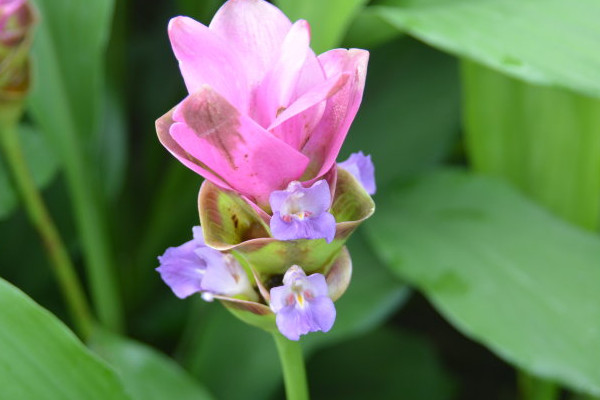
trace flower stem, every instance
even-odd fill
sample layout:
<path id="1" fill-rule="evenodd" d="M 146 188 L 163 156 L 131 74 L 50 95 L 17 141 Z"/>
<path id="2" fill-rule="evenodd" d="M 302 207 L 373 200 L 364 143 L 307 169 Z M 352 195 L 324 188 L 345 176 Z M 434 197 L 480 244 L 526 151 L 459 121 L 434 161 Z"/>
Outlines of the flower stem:
<path id="1" fill-rule="evenodd" d="M 309 400 L 308 388 L 301 346 L 299 342 L 289 340 L 277 332 L 273 334 L 277 348 L 283 372 L 287 400 Z"/>
<path id="2" fill-rule="evenodd" d="M 58 282 L 78 334 L 85 340 L 92 331 L 93 321 L 85 295 L 65 246 L 34 182 L 25 160 L 19 140 L 17 129 L 18 117 L 20 113 L 17 109 L 3 108 L 0 114 L 0 143 L 8 165 L 12 172 L 12 177 L 26 210 L 28 217 L 40 236 Z"/>

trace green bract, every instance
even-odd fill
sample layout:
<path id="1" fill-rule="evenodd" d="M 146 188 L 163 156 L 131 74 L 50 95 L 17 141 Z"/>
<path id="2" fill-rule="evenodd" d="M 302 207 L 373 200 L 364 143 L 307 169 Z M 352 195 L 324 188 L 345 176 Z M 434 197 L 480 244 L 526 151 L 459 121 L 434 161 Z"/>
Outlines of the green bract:
<path id="1" fill-rule="evenodd" d="M 232 253 L 254 279 L 254 283 L 264 299 L 268 300 L 271 282 L 276 281 L 291 265 L 299 265 L 308 273 L 321 273 L 326 276 L 331 299 L 336 300 L 344 293 L 350 281 L 352 266 L 350 255 L 344 245 L 346 241 L 359 224 L 372 215 L 374 208 L 373 201 L 360 184 L 351 174 L 341 168 L 336 170 L 337 175 L 331 212 L 336 220 L 336 238 L 329 244 L 323 239 L 310 240 L 306 239 L 283 241 L 271 238 L 269 226 L 269 216 L 235 192 L 222 189 L 208 181 L 203 182 L 199 195 L 199 213 L 205 241 L 207 245 L 218 250 Z M 244 321 L 268 330 L 275 330 L 274 315 L 267 305 L 249 301 L 221 296 L 214 296 L 220 300 L 237 316 Z"/>

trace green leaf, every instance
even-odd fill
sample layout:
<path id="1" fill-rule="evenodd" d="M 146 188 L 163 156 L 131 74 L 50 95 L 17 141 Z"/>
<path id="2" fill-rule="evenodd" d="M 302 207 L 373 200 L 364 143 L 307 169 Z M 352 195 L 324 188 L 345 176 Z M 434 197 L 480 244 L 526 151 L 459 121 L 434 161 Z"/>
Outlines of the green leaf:
<path id="1" fill-rule="evenodd" d="M 377 212 L 367 228 L 371 241 L 395 274 L 415 285 L 424 292 L 441 313 L 466 335 L 486 345 L 504 359 L 535 375 L 557 381 L 572 388 L 600 395 L 600 370 L 597 363 L 600 358 L 600 292 L 597 287 L 600 280 L 600 239 L 551 215 L 498 181 L 457 171 L 444 171 L 424 178 L 402 189 L 398 188 L 379 199 Z"/>
<path id="2" fill-rule="evenodd" d="M 259 329 L 243 324 L 216 304 L 209 305 L 203 304 L 203 309 L 210 313 L 199 318 L 191 336 L 194 342 L 183 352 L 194 374 L 205 379 L 207 385 L 220 399 L 257 399 L 268 398 L 281 382 L 281 372 L 273 338 Z M 301 338 L 302 346 L 309 353 L 330 344 L 366 333 L 383 323 L 408 297 L 409 292 L 406 286 L 398 282 L 383 268 L 358 231 L 348 242 L 353 262 L 353 278 L 347 291 L 336 303 L 337 317 L 333 328 L 329 333 L 315 332 Z M 223 349 L 227 349 L 227 357 L 224 356 Z M 235 385 L 230 384 L 235 376 Z"/>
<path id="3" fill-rule="evenodd" d="M 477 171 L 507 179 L 535 199 L 569 221 L 591 230 L 597 229 L 600 223 L 600 100 L 559 89 L 536 86 L 512 78 L 471 62 L 464 62 L 462 67 L 465 129 L 470 160 Z"/>
<path id="4" fill-rule="evenodd" d="M 108 38 L 108 31 L 114 0 L 90 0 L 83 2 L 75 2 L 68 0 L 34 0 L 42 17 L 37 29 L 33 51 L 35 61 L 33 71 L 34 76 L 31 100 L 37 118 L 54 119 L 50 114 L 54 113 L 57 109 L 61 112 L 67 112 L 73 123 L 72 127 L 79 135 L 90 136 L 98 127 L 101 107 L 102 91 L 103 54 Z"/>
<path id="5" fill-rule="evenodd" d="M 456 384 L 444 369 L 432 343 L 424 338 L 407 332 L 390 329 L 379 329 L 367 335 L 341 343 L 319 352 L 308 362 L 307 369 L 311 389 L 314 399 L 343 399 L 347 400 L 372 398 L 377 399 L 389 399 L 398 398 L 414 400 L 444 400 L 454 398 L 456 390 Z M 353 362 L 347 362 L 349 353 Z"/>
<path id="6" fill-rule="evenodd" d="M 368 49 L 376 47 L 391 40 L 396 37 L 402 35 L 397 28 L 389 23 L 372 7 L 365 7 L 356 16 L 349 27 L 342 43 L 342 47 L 353 48 L 364 48 Z"/>
<path id="7" fill-rule="evenodd" d="M 96 332 L 92 339 L 91 346 L 100 356 L 113 366 L 122 379 L 128 392 L 133 400 L 162 400 L 170 398 L 181 400 L 193 400 L 212 399 L 208 392 L 174 361 L 146 345 L 105 332 Z"/>
<path id="8" fill-rule="evenodd" d="M 595 17 L 600 14 L 600 3 L 594 0 L 582 0 L 575 2 L 560 0 L 386 0 L 378 2 L 389 6 L 376 8 L 380 14 L 399 29 L 410 34 L 431 45 L 457 55 L 473 60 L 510 75 L 530 82 L 566 88 L 594 96 L 600 96 L 600 26 Z"/>
<path id="9" fill-rule="evenodd" d="M 96 399 L 101 400 L 125 400 L 129 399 L 115 372 L 89 352 L 68 329 L 50 313 L 35 303 L 15 287 L 0 279 L 0 333 L 0 398 L 7 399 L 66 400 Z"/>
<path id="10" fill-rule="evenodd" d="M 276 0 L 275 2 L 280 9 L 293 21 L 300 19 L 306 19 L 311 25 L 311 47 L 318 54 L 339 46 L 342 39 L 354 15 L 359 11 L 368 0 L 306 0 L 302 1 L 292 0 Z"/>
<path id="11" fill-rule="evenodd" d="M 28 166 L 35 182 L 39 188 L 44 188 L 54 179 L 59 168 L 59 163 L 56 155 L 49 146 L 46 137 L 40 134 L 36 129 L 31 126 L 26 124 L 19 125 L 19 137 L 24 155 Z M 1 154 L 0 155 L 0 219 L 7 217 L 16 207 L 18 203 L 18 196 L 13 187 L 11 175 L 9 166 L 5 164 Z"/>
<path id="12" fill-rule="evenodd" d="M 440 163 L 448 154 L 457 140 L 460 127 L 460 101 L 457 65 L 454 59 L 409 38 L 403 38 L 372 50 L 368 68 L 367 83 L 363 102 L 342 149 L 340 160 L 359 150 L 371 155 L 376 168 L 377 183 L 381 188 L 398 177 L 405 178 Z"/>

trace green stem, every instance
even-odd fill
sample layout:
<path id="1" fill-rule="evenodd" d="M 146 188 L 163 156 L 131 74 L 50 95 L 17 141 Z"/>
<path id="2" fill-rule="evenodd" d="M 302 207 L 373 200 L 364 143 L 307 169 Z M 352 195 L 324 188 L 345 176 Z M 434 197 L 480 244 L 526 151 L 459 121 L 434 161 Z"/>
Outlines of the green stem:
<path id="1" fill-rule="evenodd" d="M 306 375 L 300 342 L 289 340 L 278 333 L 273 333 L 282 367 L 285 385 L 285 389 L 287 400 L 308 400 L 309 396 Z"/>
<path id="2" fill-rule="evenodd" d="M 521 400 L 557 400 L 560 395 L 560 388 L 557 384 L 531 376 L 523 371 L 518 371 L 518 386 Z"/>
<path id="3" fill-rule="evenodd" d="M 91 332 L 93 321 L 85 295 L 67 251 L 37 188 L 24 158 L 16 127 L 18 119 L 16 110 L 3 110 L 0 120 L 0 142 L 8 165 L 12 172 L 14 182 L 25 206 L 26 211 L 32 224 L 40 235 L 57 280 L 78 333 L 85 340 Z"/>

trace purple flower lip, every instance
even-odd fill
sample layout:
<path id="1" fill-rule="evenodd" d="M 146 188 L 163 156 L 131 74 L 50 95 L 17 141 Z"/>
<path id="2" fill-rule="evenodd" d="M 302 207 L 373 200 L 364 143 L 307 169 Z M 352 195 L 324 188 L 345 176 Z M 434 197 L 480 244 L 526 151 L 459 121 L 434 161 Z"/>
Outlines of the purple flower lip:
<path id="1" fill-rule="evenodd" d="M 364 155 L 362 151 L 357 152 L 359 153 L 352 153 L 346 161 L 338 163 L 339 167 L 344 169 L 352 174 L 364 188 L 369 195 L 373 195 L 376 191 L 375 174 L 374 166 L 370 155 Z"/>
<path id="2" fill-rule="evenodd" d="M 180 246 L 168 248 L 163 255 L 159 257 L 160 266 L 156 270 L 160 273 L 163 280 L 172 290 L 177 297 L 184 298 L 196 293 L 202 293 L 204 300 L 211 301 L 214 295 L 221 295 L 230 296 L 243 295 L 251 299 L 256 299 L 256 294 L 250 283 L 245 271 L 232 255 L 222 253 L 205 245 L 202 234 L 201 228 L 198 226 L 193 228 L 194 238 Z"/>
<path id="3" fill-rule="evenodd" d="M 332 214 L 328 212 L 331 206 L 331 193 L 326 179 L 315 182 L 310 188 L 304 188 L 300 182 L 296 181 L 291 182 L 286 190 L 272 192 L 269 199 L 273 215 L 270 222 L 270 226 L 273 237 L 279 240 L 312 239 L 319 239 L 323 238 L 329 243 L 334 239 L 336 228 L 336 221 Z"/>
<path id="4" fill-rule="evenodd" d="M 280 332 L 290 340 L 299 340 L 299 336 L 312 332 L 319 331 L 328 332 L 332 327 L 336 317 L 336 311 L 332 300 L 329 296 L 329 289 L 324 275 L 316 273 L 307 277 L 303 269 L 296 265 L 292 265 L 284 275 L 282 286 L 272 288 L 270 292 L 271 308 L 276 315 L 276 324 Z"/>

